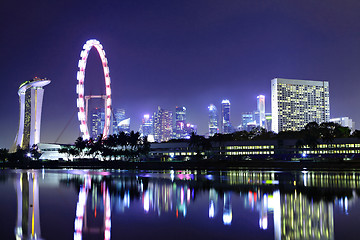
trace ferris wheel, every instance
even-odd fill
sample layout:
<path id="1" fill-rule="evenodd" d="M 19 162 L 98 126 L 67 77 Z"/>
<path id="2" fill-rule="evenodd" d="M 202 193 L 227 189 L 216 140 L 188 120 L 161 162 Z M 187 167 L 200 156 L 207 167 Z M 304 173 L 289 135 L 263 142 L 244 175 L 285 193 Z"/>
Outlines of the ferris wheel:
<path id="1" fill-rule="evenodd" d="M 82 134 L 83 139 L 89 139 L 90 137 L 89 131 L 87 123 L 87 114 L 85 104 L 84 88 L 85 72 L 87 61 L 89 54 L 89 52 L 94 46 L 97 51 L 101 59 L 103 69 L 104 73 L 105 85 L 105 89 L 106 93 L 104 97 L 105 105 L 105 120 L 103 132 L 103 138 L 106 138 L 108 136 L 110 127 L 111 105 L 111 94 L 109 70 L 108 63 L 103 47 L 98 40 L 94 39 L 90 39 L 83 45 L 83 49 L 80 54 L 80 59 L 78 63 L 79 71 L 78 69 L 77 75 L 78 85 L 77 83 L 76 91 L 78 96 L 77 98 L 78 118 L 80 122 L 80 130 Z"/>

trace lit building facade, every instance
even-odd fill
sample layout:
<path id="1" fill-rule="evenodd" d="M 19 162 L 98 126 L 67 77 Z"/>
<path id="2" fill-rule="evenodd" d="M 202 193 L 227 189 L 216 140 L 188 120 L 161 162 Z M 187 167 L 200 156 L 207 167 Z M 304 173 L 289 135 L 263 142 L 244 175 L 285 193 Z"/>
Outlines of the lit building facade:
<path id="1" fill-rule="evenodd" d="M 104 108 L 93 108 L 90 114 L 91 124 L 90 130 L 91 128 L 91 138 L 96 139 L 99 135 L 103 134 L 103 131 L 105 123 L 105 115 Z"/>
<path id="2" fill-rule="evenodd" d="M 340 124 L 341 126 L 350 128 L 351 132 L 354 132 L 356 130 L 355 127 L 355 123 L 351 118 L 347 117 L 340 117 L 338 118 L 334 118 L 330 119 L 330 122 L 332 122 Z"/>
<path id="3" fill-rule="evenodd" d="M 177 106 L 175 110 L 175 128 L 174 135 L 175 139 L 181 139 L 186 138 L 187 134 L 186 129 L 186 108 L 181 106 Z"/>
<path id="4" fill-rule="evenodd" d="M 173 127 L 172 120 L 172 111 L 162 109 L 161 107 L 158 107 L 158 109 L 154 114 L 153 120 L 154 126 L 154 140 L 157 142 L 161 142 L 170 140 L 172 136 L 172 125 Z"/>
<path id="5" fill-rule="evenodd" d="M 213 136 L 217 133 L 219 133 L 218 120 L 218 114 L 216 106 L 212 104 L 211 103 L 208 107 L 209 113 L 209 136 Z"/>
<path id="6" fill-rule="evenodd" d="M 248 125 L 251 125 L 252 127 L 254 120 L 254 114 L 251 112 L 246 112 L 242 113 L 242 125 L 241 123 L 242 129 L 240 130 L 244 130 L 249 131 L 252 129 L 249 129 Z"/>
<path id="7" fill-rule="evenodd" d="M 33 80 L 27 81 L 20 85 L 18 92 L 19 98 L 20 108 L 20 112 L 19 125 L 18 132 L 13 145 L 10 151 L 15 153 L 17 146 L 24 149 L 31 147 L 35 144 L 38 144 L 40 141 L 41 117 L 42 110 L 42 106 L 44 91 L 43 87 L 49 84 L 51 81 L 47 79 L 42 79 L 35 77 Z"/>
<path id="8" fill-rule="evenodd" d="M 266 125 L 265 120 L 265 97 L 264 95 L 260 95 L 258 96 L 257 97 L 257 105 L 258 119 L 256 119 L 257 123 L 257 125 L 263 128 L 265 128 Z"/>
<path id="9" fill-rule="evenodd" d="M 230 101 L 227 99 L 226 99 L 222 101 L 221 106 L 221 119 L 222 117 L 221 124 L 221 133 L 223 134 L 227 134 L 232 133 L 232 127 L 230 121 Z"/>
<path id="10" fill-rule="evenodd" d="M 304 128 L 308 123 L 313 122 L 321 123 L 322 122 L 329 122 L 330 118 L 329 89 L 329 83 L 326 81 L 321 81 L 299 80 L 275 78 L 271 82 L 271 93 L 272 123 L 272 131 L 277 133 L 281 131 L 298 131 Z"/>
<path id="11" fill-rule="evenodd" d="M 124 132 L 129 133 L 130 131 L 130 118 L 127 118 L 125 113 L 125 109 L 118 108 L 113 110 L 114 115 L 113 116 L 113 133 L 115 134 L 119 134 L 120 132 Z"/>
<path id="12" fill-rule="evenodd" d="M 153 136 L 153 117 L 148 114 L 145 114 L 143 117 L 139 132 L 140 132 L 141 136 Z"/>

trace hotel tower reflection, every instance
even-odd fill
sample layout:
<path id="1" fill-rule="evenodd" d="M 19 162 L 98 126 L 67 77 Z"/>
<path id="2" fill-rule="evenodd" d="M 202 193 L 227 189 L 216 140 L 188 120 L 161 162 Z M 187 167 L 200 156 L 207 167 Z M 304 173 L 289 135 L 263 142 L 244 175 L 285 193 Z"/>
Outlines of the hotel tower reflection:
<path id="1" fill-rule="evenodd" d="M 38 174 L 36 171 L 29 171 L 25 172 L 17 173 L 15 179 L 15 185 L 17 196 L 17 220 L 15 230 L 15 236 L 17 240 L 26 239 L 41 239 L 40 221 L 39 204 L 39 197 Z"/>
<path id="2" fill-rule="evenodd" d="M 99 236 L 106 240 L 110 240 L 113 222 L 112 217 L 134 211 L 141 207 L 141 214 L 154 214 L 160 217 L 164 213 L 175 218 L 188 218 L 192 210 L 192 206 L 197 200 L 202 203 L 195 205 L 206 209 L 206 215 L 202 216 L 203 221 L 219 222 L 211 219 L 222 218 L 222 224 L 228 227 L 238 227 L 238 218 L 242 213 L 239 209 L 244 208 L 258 214 L 258 231 L 272 231 L 269 227 L 273 228 L 274 239 L 334 239 L 334 209 L 337 208 L 345 214 L 349 212 L 349 208 L 357 202 L 360 179 L 360 173 L 313 172 L 287 173 L 244 171 L 229 171 L 209 173 L 205 171 L 164 171 L 133 173 L 112 173 L 104 171 L 95 171 L 91 173 L 77 170 L 68 170 L 66 174 L 57 174 L 60 187 L 75 188 L 78 193 L 74 219 L 74 240 L 87 239 L 93 235 Z M 18 205 L 15 231 L 16 239 L 41 239 L 40 223 L 38 171 L 26 171 L 16 174 L 15 183 Z"/>

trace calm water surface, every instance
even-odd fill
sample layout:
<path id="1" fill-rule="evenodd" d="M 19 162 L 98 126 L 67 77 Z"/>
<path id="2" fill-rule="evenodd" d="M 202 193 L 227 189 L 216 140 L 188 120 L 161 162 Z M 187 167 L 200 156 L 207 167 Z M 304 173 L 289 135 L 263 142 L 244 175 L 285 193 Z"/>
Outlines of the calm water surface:
<path id="1" fill-rule="evenodd" d="M 174 171 L 74 170 L 0 170 L 0 239 L 169 239 L 360 239 L 360 202 L 358 197 L 360 193 L 360 172 L 314 172 L 310 171 L 288 172 L 238 170 L 234 171 Z"/>

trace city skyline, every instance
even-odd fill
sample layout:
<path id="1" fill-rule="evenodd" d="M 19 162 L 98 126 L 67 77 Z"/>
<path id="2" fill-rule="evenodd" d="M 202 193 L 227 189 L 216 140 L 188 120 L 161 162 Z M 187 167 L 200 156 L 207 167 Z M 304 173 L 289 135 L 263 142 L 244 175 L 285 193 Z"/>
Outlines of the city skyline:
<path id="1" fill-rule="evenodd" d="M 58 143 L 73 143 L 80 134 L 78 121 L 76 117 L 76 74 L 81 47 L 88 39 L 97 38 L 104 46 L 110 70 L 113 105 L 126 109 L 131 121 L 132 130 L 138 131 L 143 114 L 152 113 L 159 106 L 174 111 L 175 106 L 185 106 L 187 110 L 187 119 L 198 126 L 198 134 L 205 135 L 208 130 L 208 107 L 212 102 L 220 110 L 220 101 L 227 98 L 231 103 L 231 121 L 234 127 L 241 125 L 241 113 L 256 110 L 256 95 L 265 95 L 265 112 L 270 112 L 270 81 L 274 78 L 284 78 L 328 81 L 330 86 L 330 118 L 347 116 L 360 123 L 360 111 L 356 111 L 356 103 L 360 101 L 358 92 L 360 69 L 360 18 L 359 14 L 360 4 L 356 1 L 339 2 L 335 1 L 320 2 L 306 1 L 295 3 L 287 1 L 265 2 L 243 1 L 210 1 L 196 0 L 191 2 L 179 2 L 159 1 L 155 4 L 145 1 L 124 1 L 106 4 L 89 1 L 85 5 L 81 2 L 37 3 L 24 3 L 20 5 L 10 2 L 4 3 L 0 11 L 2 37 L 0 41 L 2 55 L 0 72 L 3 79 L 3 91 L 0 97 L 4 114 L 0 124 L 1 136 L 0 147 L 10 148 L 16 134 L 19 115 L 17 89 L 23 81 L 37 77 L 46 77 L 53 80 L 44 93 L 41 138 L 42 142 L 55 142 L 64 129 Z M 85 83 L 85 94 L 104 94 L 105 90 L 101 61 L 92 49 L 88 59 Z"/>

